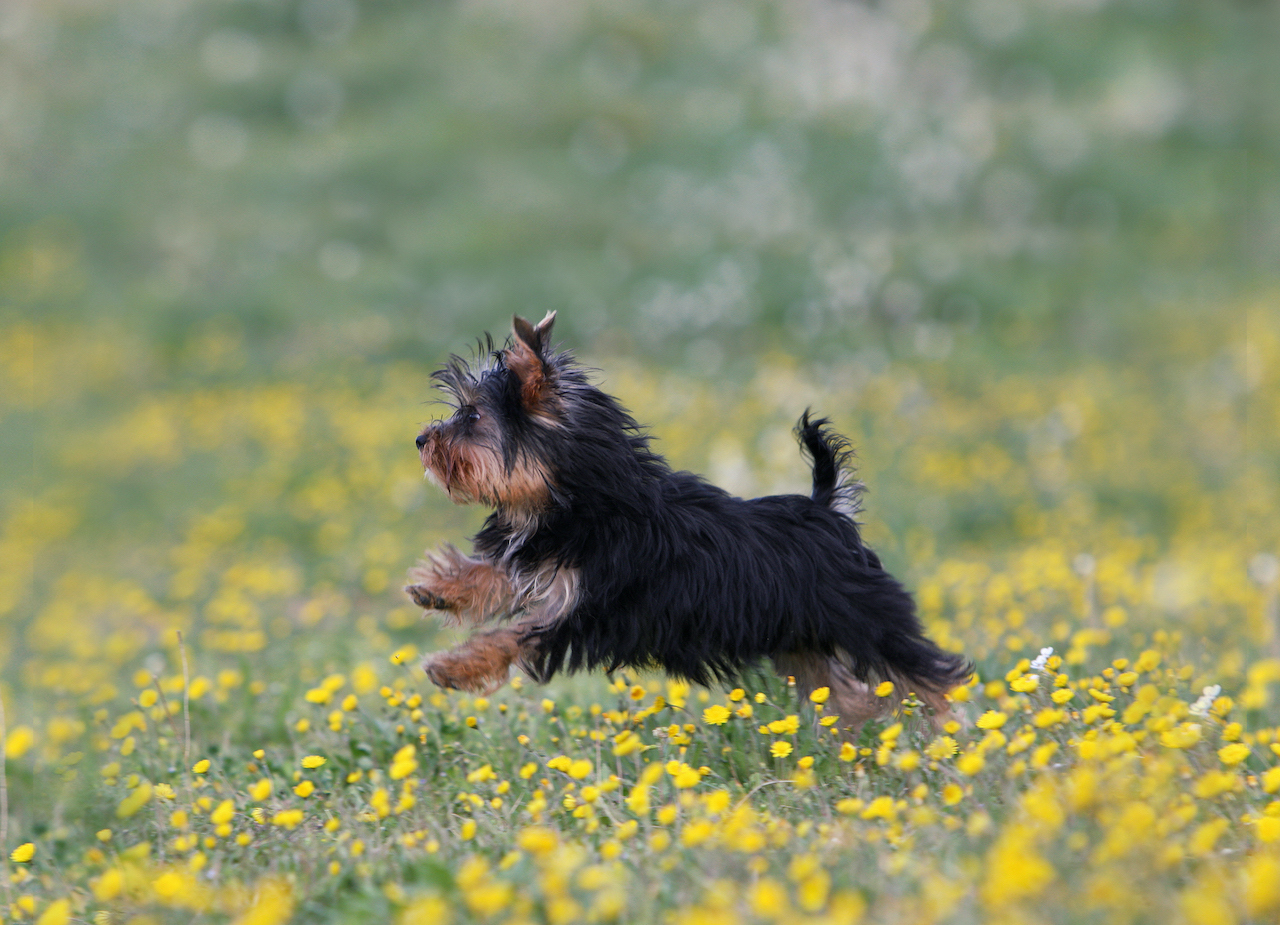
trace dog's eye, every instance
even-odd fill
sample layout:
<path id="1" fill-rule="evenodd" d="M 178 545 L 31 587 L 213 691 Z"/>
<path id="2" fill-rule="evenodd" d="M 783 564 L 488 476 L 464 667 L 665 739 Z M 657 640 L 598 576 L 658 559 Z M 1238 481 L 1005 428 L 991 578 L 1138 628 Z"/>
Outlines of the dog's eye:
<path id="1" fill-rule="evenodd" d="M 469 421 L 473 423 L 478 422 L 481 418 L 481 413 L 475 409 L 471 409 L 467 416 Z"/>

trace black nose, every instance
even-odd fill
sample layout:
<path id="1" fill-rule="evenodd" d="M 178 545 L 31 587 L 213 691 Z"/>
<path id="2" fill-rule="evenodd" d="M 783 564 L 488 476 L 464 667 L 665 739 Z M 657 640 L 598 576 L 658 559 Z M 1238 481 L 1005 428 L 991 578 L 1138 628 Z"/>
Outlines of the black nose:
<path id="1" fill-rule="evenodd" d="M 415 444 L 419 451 L 421 451 L 426 443 L 427 442 L 427 438 L 425 434 L 423 434 L 416 437 Z"/>

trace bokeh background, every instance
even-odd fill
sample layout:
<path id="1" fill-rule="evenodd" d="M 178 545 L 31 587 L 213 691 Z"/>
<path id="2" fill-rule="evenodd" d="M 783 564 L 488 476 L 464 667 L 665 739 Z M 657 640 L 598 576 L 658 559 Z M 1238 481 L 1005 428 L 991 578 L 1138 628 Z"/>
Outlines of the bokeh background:
<path id="1" fill-rule="evenodd" d="M 177 672 L 176 631 L 219 699 L 258 678 L 252 722 L 283 729 L 285 703 L 327 671 L 443 644 L 399 593 L 405 570 L 424 547 L 474 530 L 481 512 L 452 508 L 422 478 L 411 439 L 433 412 L 428 372 L 487 330 L 503 335 L 512 315 L 559 311 L 556 332 L 653 431 L 671 459 L 745 495 L 805 488 L 807 477 L 789 430 L 807 405 L 831 417 L 858 445 L 869 486 L 867 537 L 917 592 L 933 632 L 993 673 L 1048 644 L 1080 661 L 1092 646 L 1133 653 L 1158 635 L 1214 681 L 1242 690 L 1251 660 L 1276 646 L 1280 392 L 1280 12 L 1264 0 L 917 0 L 790 2 L 271 0 L 5 0 L 0 22 L 0 694 L 54 761 L 84 727 L 78 712 L 118 695 L 134 671 Z M 1245 705 L 1268 709 L 1267 677 Z"/>

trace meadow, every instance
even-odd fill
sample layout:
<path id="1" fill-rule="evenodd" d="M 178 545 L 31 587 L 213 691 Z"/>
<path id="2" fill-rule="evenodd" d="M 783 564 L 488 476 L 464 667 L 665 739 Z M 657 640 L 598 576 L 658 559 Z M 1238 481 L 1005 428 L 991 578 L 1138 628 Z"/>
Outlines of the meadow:
<path id="1" fill-rule="evenodd" d="M 1280 302 L 1277 213 L 1274 12 L 1261 3 L 1018 2 L 842 4 L 247 2 L 13 4 L 0 10 L 0 447 L 0 922 L 36 923 L 727 923 L 1266 923 L 1280 918 Z M 434 414 L 429 372 L 480 334 L 558 308 L 557 332 L 645 424 L 668 459 L 745 496 L 807 489 L 792 426 L 806 406 L 828 415 L 855 443 L 868 493 L 865 536 L 913 591 L 933 638 L 975 660 L 976 676 L 952 694 L 957 721 L 931 730 L 906 690 L 878 689 L 895 714 L 845 742 L 817 693 L 805 700 L 766 672 L 708 690 L 652 673 L 518 679 L 486 698 L 433 689 L 418 667 L 423 655 L 455 642 L 399 590 L 421 550 L 474 533 L 483 512 L 451 506 L 422 476 L 412 438 Z"/>

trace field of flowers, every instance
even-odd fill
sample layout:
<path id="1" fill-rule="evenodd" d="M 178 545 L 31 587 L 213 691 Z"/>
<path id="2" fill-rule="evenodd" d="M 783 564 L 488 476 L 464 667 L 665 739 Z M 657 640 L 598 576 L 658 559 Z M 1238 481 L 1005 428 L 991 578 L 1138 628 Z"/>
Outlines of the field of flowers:
<path id="1" fill-rule="evenodd" d="M 899 690 L 879 691 L 901 714 L 845 743 L 824 716 L 821 690 L 802 704 L 780 679 L 748 678 L 738 690 L 702 690 L 659 677 L 570 677 L 544 688 L 518 679 L 488 699 L 435 691 L 421 675 L 416 656 L 450 641 L 400 598 L 401 575 L 423 546 L 461 537 L 479 515 L 447 506 L 421 478 L 410 440 L 425 412 L 426 366 L 404 365 L 301 383 L 238 381 L 164 388 L 153 355 L 123 336 L 20 323 L 0 331 L 2 420 L 76 438 L 32 437 L 52 466 L 39 493 L 9 503 L 0 530 L 0 642 L 6 766 L 0 920 L 20 922 L 457 922 L 1086 922 L 1266 923 L 1280 914 L 1280 723 L 1274 466 L 1280 451 L 1280 327 L 1254 306 L 1232 352 L 1176 328 L 1152 338 L 1183 363 L 1184 391 L 1113 366 L 965 378 L 963 362 L 813 369 L 794 357 L 770 354 L 731 397 L 704 381 L 648 371 L 622 357 L 590 357 L 612 389 L 653 426 L 667 455 L 747 492 L 803 488 L 805 473 L 787 430 L 797 407 L 829 408 L 861 447 L 871 494 L 868 535 L 909 580 L 935 637 L 975 658 L 979 674 L 952 695 L 961 721 L 931 733 Z M 97 411 L 98 398 L 153 375 L 146 403 Z M 215 355 L 227 370 L 240 362 L 234 342 Z"/>
<path id="2" fill-rule="evenodd" d="M 0 923 L 121 925 L 760 923 L 1258 925 L 1280 921 L 1280 115 L 1279 5 L 1214 0 L 0 0 Z M 878 691 L 896 714 L 844 742 L 818 693 L 801 702 L 783 678 L 745 676 L 734 689 L 694 689 L 661 676 L 591 675 L 512 684 L 483 699 L 434 690 L 418 668 L 422 656 L 458 641 L 411 607 L 400 586 L 422 550 L 475 532 L 483 512 L 450 506 L 423 478 L 412 438 L 433 414 L 428 372 L 484 331 L 553 309 L 560 335 L 651 430 L 670 460 L 746 497 L 808 488 L 791 429 L 806 406 L 830 418 L 857 446 L 868 493 L 865 536 L 915 594 L 932 636 L 974 660 L 978 674 L 954 694 L 956 721 L 933 731 L 903 690 Z"/>

